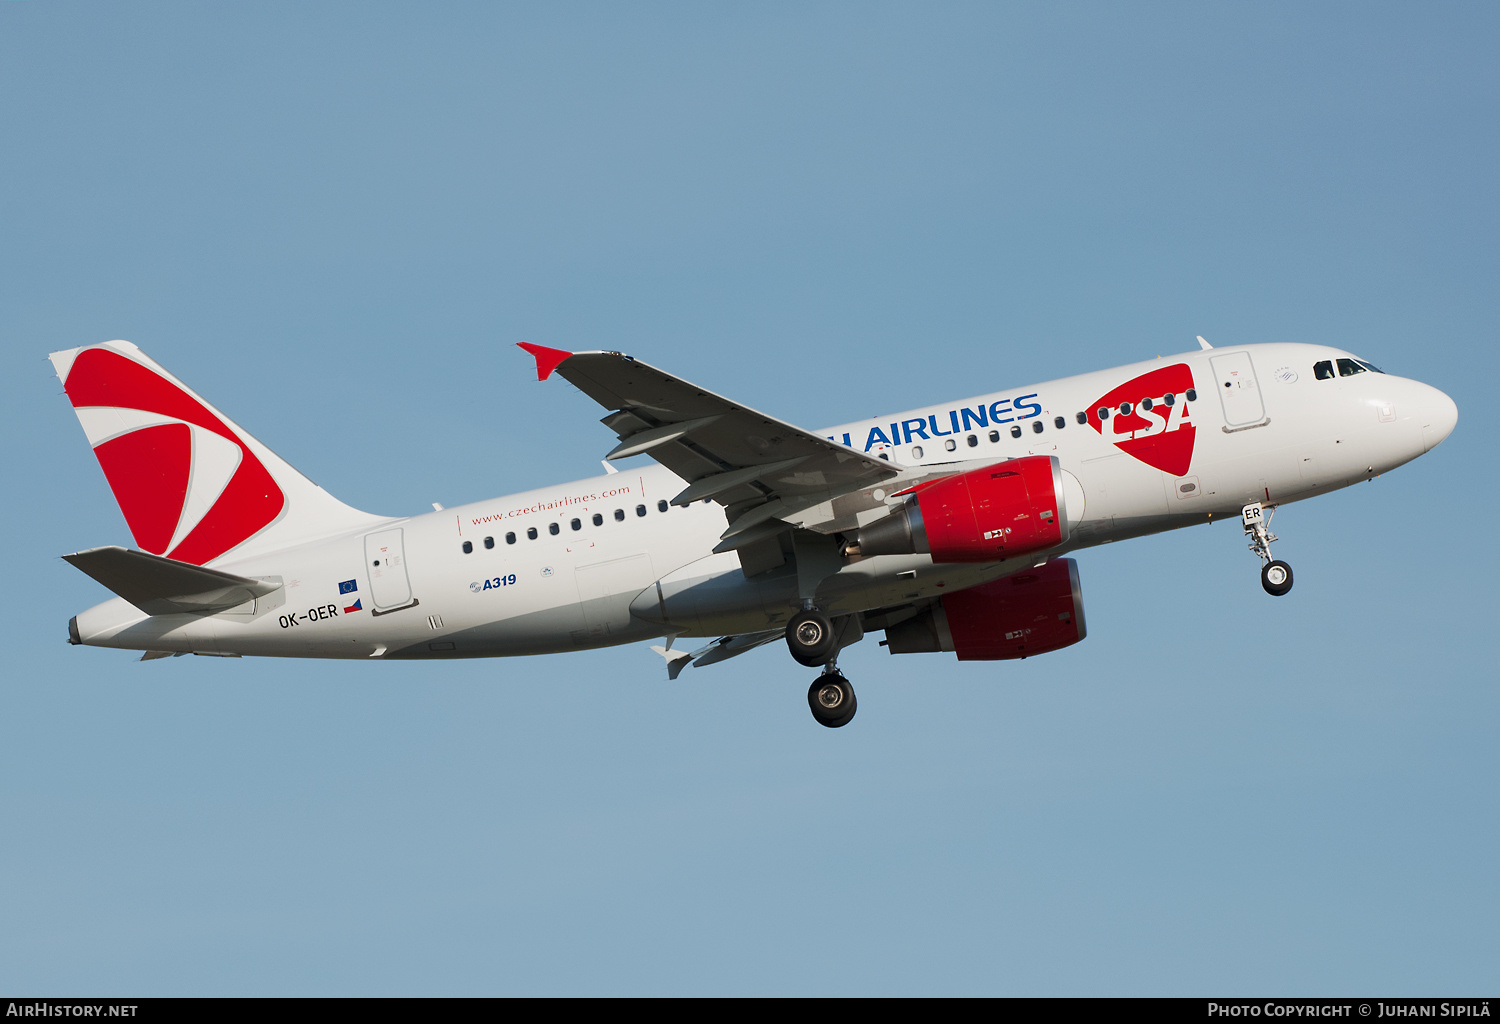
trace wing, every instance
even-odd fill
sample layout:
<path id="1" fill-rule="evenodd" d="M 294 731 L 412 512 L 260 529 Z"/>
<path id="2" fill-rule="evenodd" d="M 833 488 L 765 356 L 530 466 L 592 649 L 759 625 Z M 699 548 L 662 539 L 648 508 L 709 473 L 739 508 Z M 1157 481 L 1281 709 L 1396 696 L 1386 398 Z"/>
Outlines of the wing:
<path id="1" fill-rule="evenodd" d="M 620 353 L 603 351 L 574 353 L 523 343 L 519 346 L 536 357 L 539 381 L 556 372 L 612 413 L 601 420 L 616 433 L 620 443 L 605 457 L 612 460 L 646 453 L 689 483 L 671 502 L 679 505 L 706 498 L 724 505 L 729 524 L 719 551 L 735 548 L 796 524 L 825 533 L 854 526 L 858 512 L 885 506 L 870 490 L 902 473 L 902 467 L 859 452 L 739 404 Z"/>
<path id="2" fill-rule="evenodd" d="M 704 667 L 739 655 L 785 637 L 785 629 L 775 629 L 752 633 L 722 637 L 691 652 L 670 650 L 661 646 L 652 646 L 652 650 L 666 659 L 669 680 L 675 680 L 684 668 L 690 664 L 694 667 Z"/>

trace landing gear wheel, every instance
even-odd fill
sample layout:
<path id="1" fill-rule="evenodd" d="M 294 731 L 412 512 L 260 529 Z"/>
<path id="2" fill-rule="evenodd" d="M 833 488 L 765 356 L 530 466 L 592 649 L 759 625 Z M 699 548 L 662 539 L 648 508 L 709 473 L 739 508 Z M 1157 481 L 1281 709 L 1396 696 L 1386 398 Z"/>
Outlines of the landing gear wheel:
<path id="1" fill-rule="evenodd" d="M 1261 571 L 1261 583 L 1266 592 L 1273 596 L 1283 596 L 1291 590 L 1293 585 L 1293 576 L 1291 567 L 1285 562 L 1278 560 L 1274 560 L 1267 563 Z"/>
<path id="2" fill-rule="evenodd" d="M 833 672 L 824 674 L 814 681 L 808 690 L 808 702 L 815 720 L 827 728 L 837 728 L 847 724 L 856 714 L 857 702 L 853 687 L 841 673 Z"/>
<path id="3" fill-rule="evenodd" d="M 1272 596 L 1283 596 L 1292 589 L 1293 577 L 1291 568 L 1286 562 L 1272 559 L 1270 545 L 1278 539 L 1269 530 L 1269 522 L 1276 509 L 1274 505 L 1264 506 L 1258 502 L 1252 502 L 1241 509 L 1245 535 L 1250 537 L 1249 549 L 1262 560 L 1261 582 L 1264 590 Z"/>
<path id="4" fill-rule="evenodd" d="M 831 620 L 820 611 L 810 609 L 798 613 L 791 618 L 786 628 L 786 640 L 792 657 L 801 664 L 808 667 L 816 667 L 827 663 L 834 652 L 834 636 Z"/>

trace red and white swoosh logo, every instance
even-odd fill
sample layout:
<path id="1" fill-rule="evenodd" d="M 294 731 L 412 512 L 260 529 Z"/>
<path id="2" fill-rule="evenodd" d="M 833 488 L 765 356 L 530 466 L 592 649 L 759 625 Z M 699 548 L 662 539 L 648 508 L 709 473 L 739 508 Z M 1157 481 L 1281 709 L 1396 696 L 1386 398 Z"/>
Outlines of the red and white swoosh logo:
<path id="1" fill-rule="evenodd" d="M 147 367 L 107 348 L 94 348 L 81 351 L 68 370 L 65 387 L 135 539 L 142 550 L 201 565 L 235 547 L 275 520 L 285 506 L 285 496 L 261 461 L 222 420 L 192 395 Z"/>
<path id="2" fill-rule="evenodd" d="M 1190 367 L 1186 364 L 1175 364 L 1150 371 L 1118 386 L 1094 402 L 1087 414 L 1089 425 L 1124 452 L 1153 467 L 1176 476 L 1189 473 L 1194 446 L 1195 432 L 1185 395 L 1194 385 Z M 1100 408 L 1108 410 L 1108 418 L 1100 420 Z M 1129 412 L 1120 411 L 1128 403 Z"/>

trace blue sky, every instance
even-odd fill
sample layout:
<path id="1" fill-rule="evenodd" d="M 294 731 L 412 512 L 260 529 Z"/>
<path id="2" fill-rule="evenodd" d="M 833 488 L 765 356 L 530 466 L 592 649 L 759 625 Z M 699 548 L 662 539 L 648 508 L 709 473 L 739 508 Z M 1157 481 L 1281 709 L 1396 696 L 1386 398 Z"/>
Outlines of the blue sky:
<path id="1" fill-rule="evenodd" d="M 102 4 L 19 1 L 0 8 L 0 328 L 9 667 L 0 690 L 0 991 L 60 994 L 1488 994 L 1497 982 L 1497 789 L 1493 483 L 1500 11 L 1488 4 L 658 5 Z M 1452 394 L 1461 422 L 1439 450 L 1371 484 L 1282 509 L 1274 524 L 1298 585 L 1283 601 L 1265 597 L 1237 527 L 1222 523 L 1081 553 L 1089 639 L 1026 663 L 959 664 L 947 655 L 892 658 L 868 641 L 840 659 L 861 695 L 856 723 L 831 733 L 806 714 L 807 673 L 774 646 L 670 683 L 645 645 L 569 656 L 428 665 L 185 658 L 139 665 L 126 653 L 66 647 L 66 619 L 105 594 L 57 555 L 130 538 L 44 354 L 116 337 L 132 340 L 324 487 L 359 508 L 400 515 L 592 474 L 612 441 L 591 403 L 559 381 L 539 386 L 514 342 L 622 350 L 809 428 L 1185 350 L 1200 332 L 1219 344 L 1302 340 L 1338 345 Z"/>

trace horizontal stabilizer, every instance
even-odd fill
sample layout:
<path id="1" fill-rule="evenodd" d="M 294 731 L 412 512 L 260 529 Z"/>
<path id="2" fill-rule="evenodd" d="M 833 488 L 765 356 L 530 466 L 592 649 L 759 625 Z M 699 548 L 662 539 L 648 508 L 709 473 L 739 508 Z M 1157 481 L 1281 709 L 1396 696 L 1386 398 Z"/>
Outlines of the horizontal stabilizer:
<path id="1" fill-rule="evenodd" d="M 247 578 L 135 550 L 114 546 L 107 546 L 61 556 L 66 560 L 148 615 L 183 613 L 207 614 L 232 608 L 276 591 L 281 584 Z"/>

